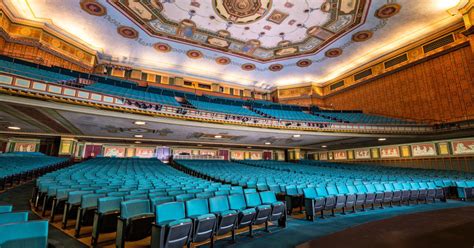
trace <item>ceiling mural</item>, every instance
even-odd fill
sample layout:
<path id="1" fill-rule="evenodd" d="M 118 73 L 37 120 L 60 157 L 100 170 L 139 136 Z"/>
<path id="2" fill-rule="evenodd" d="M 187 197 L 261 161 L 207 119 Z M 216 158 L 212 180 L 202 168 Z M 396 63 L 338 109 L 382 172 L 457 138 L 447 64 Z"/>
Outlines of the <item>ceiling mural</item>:
<path id="1" fill-rule="evenodd" d="M 212 0 L 207 1 L 187 0 L 177 1 L 173 0 L 161 1 L 142 0 L 138 1 L 120 0 L 108 1 L 150 35 L 199 46 L 208 49 L 213 49 L 259 61 L 268 61 L 315 53 L 354 28 L 364 22 L 370 0 L 291 0 L 281 1 L 265 0 Z M 381 12 L 387 15 L 392 13 L 388 10 Z"/>
<path id="2" fill-rule="evenodd" d="M 322 84 L 431 34 L 444 30 L 462 21 L 461 15 L 451 15 L 445 10 L 457 4 L 459 0 L 425 0 L 421 1 L 405 0 L 78 0 L 74 1 L 54 0 L 43 1 L 33 0 L 1 0 L 0 7 L 7 7 L 13 17 L 44 23 L 49 27 L 97 51 L 99 63 L 111 63 L 148 70 L 154 70 L 173 75 L 199 79 L 218 83 L 222 82 L 250 88 L 267 90 L 277 86 L 293 86 L 306 83 Z"/>

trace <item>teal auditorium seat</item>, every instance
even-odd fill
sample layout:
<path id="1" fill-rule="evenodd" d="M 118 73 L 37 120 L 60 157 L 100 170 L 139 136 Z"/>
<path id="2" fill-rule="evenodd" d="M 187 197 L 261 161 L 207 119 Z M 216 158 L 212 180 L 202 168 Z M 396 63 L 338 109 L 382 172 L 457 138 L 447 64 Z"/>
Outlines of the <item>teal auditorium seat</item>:
<path id="1" fill-rule="evenodd" d="M 300 111 L 283 110 L 277 109 L 255 108 L 254 108 L 256 111 L 268 116 L 283 120 L 295 120 L 302 121 L 323 122 L 333 122 L 332 120 L 321 117 Z"/>
<path id="2" fill-rule="evenodd" d="M 265 230 L 269 231 L 268 230 L 268 221 L 272 213 L 272 206 L 268 204 L 263 204 L 261 200 L 260 195 L 257 193 L 246 193 L 245 196 L 247 207 L 254 208 L 255 208 L 256 212 L 256 214 L 255 218 L 253 222 L 253 225 L 259 225 L 265 223 Z"/>
<path id="3" fill-rule="evenodd" d="M 213 246 L 214 240 L 214 234 L 216 222 L 217 220 L 215 215 L 210 213 L 209 208 L 209 204 L 207 199 L 193 199 L 185 202 L 186 210 L 186 217 L 192 219 L 193 225 L 192 242 L 201 242 L 206 240 L 211 239 L 211 246 Z"/>
<path id="4" fill-rule="evenodd" d="M 262 116 L 242 106 L 238 106 L 208 102 L 193 100 L 189 100 L 188 98 L 188 102 L 198 109 L 209 111 L 218 112 L 229 114 L 245 116 L 258 117 L 262 118 Z"/>
<path id="5" fill-rule="evenodd" d="M 222 235 L 226 234 L 230 232 L 232 233 L 232 241 L 235 241 L 235 231 L 237 223 L 238 217 L 238 210 L 231 210 L 230 207 L 227 196 L 217 196 L 215 197 L 209 198 L 209 202 L 210 212 L 216 215 L 217 219 L 215 230 L 215 235 Z"/>
<path id="6" fill-rule="evenodd" d="M 117 222 L 116 247 L 125 247 L 125 241 L 135 241 L 140 240 L 147 237 L 151 235 L 151 225 L 155 218 L 154 213 L 151 212 L 149 200 L 132 200 L 121 202 L 120 215 Z"/>
<path id="7" fill-rule="evenodd" d="M 249 235 L 252 236 L 253 234 L 253 227 L 254 221 L 256 217 L 256 209 L 252 207 L 248 207 L 245 201 L 244 195 L 242 194 L 234 194 L 228 196 L 229 206 L 231 210 L 235 210 L 239 212 L 238 213 L 237 228 L 249 227 Z"/>
<path id="8" fill-rule="evenodd" d="M 12 211 L 13 207 L 12 205 L 0 205 L 0 213 L 8 213 Z"/>
<path id="9" fill-rule="evenodd" d="M 116 231 L 116 219 L 119 217 L 120 213 L 121 202 L 124 200 L 121 196 L 109 196 L 107 197 L 97 198 L 97 211 L 95 211 L 94 216 L 93 224 L 91 245 L 93 246 L 97 245 L 99 238 L 100 233 L 108 233 Z"/>
<path id="10" fill-rule="evenodd" d="M 48 245 L 48 221 L 28 221 L 26 222 L 18 222 L 0 225 L 0 247 L 5 248 L 16 248 L 20 247 L 37 248 L 46 248 Z"/>
<path id="11" fill-rule="evenodd" d="M 185 207 L 183 202 L 171 202 L 165 203 L 156 206 L 155 214 L 156 218 L 152 228 L 151 244 L 151 248 L 182 247 L 188 245 L 191 239 L 193 223 L 191 219 L 185 217 Z"/>
<path id="12" fill-rule="evenodd" d="M 276 197 L 275 192 L 269 191 L 265 191 L 259 193 L 262 203 L 263 204 L 267 204 L 271 206 L 271 212 L 269 216 L 268 221 L 277 221 L 280 227 L 286 227 L 286 225 L 287 215 L 286 217 L 287 212 L 285 203 L 280 201 L 277 201 Z"/>
<path id="13" fill-rule="evenodd" d="M 27 222 L 28 220 L 28 212 L 9 212 L 7 213 L 0 213 L 0 225 L 19 222 Z"/>

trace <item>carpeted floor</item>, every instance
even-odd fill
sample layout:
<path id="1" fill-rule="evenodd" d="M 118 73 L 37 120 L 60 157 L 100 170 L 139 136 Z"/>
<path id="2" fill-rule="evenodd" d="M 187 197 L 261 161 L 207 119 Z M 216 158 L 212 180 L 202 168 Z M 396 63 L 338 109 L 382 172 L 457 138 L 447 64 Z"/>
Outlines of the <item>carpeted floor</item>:
<path id="1" fill-rule="evenodd" d="M 413 247 L 411 241 L 416 238 L 421 240 L 419 244 L 425 244 L 429 247 L 436 247 L 440 238 L 447 242 L 459 239 L 460 242 L 464 242 L 459 238 L 466 229 L 474 231 L 474 214 L 474 202 L 450 201 L 446 203 L 424 204 L 372 210 L 343 216 L 339 215 L 322 220 L 318 219 L 314 222 L 290 217 L 287 229 L 282 229 L 275 227 L 271 227 L 271 233 L 267 233 L 262 230 L 257 231 L 255 237 L 251 238 L 244 234 L 238 235 L 236 244 L 230 244 L 224 240 L 217 242 L 215 247 L 294 247 L 303 243 L 302 247 L 321 247 L 325 244 L 331 247 L 379 247 L 383 245 L 390 247 Z M 0 194 L 0 202 L 13 203 L 15 211 L 22 210 L 30 210 L 29 200 L 34 183 L 30 182 L 12 189 Z M 49 242 L 56 247 L 62 247 L 73 248 L 86 246 L 72 237 L 50 225 Z M 414 236 L 409 233 L 427 226 L 438 226 L 430 231 L 422 232 Z M 396 241 L 398 237 L 404 237 L 400 241 L 392 243 L 376 243 L 384 240 L 386 234 L 392 240 Z M 30 219 L 40 219 L 35 215 L 30 213 Z M 463 220 L 463 222 L 451 222 L 445 220 L 455 220 Z M 431 239 L 434 234 L 439 239 Z M 465 239 L 466 244 L 472 239 Z M 463 218 L 469 214 L 471 218 Z M 459 247 L 455 245 L 451 247 Z"/>

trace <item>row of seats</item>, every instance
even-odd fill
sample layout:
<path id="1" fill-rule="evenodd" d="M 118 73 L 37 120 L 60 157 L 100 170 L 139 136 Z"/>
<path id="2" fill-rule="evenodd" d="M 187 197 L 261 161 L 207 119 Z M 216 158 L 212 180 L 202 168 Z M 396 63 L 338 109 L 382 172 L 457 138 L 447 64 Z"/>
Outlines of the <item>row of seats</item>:
<path id="1" fill-rule="evenodd" d="M 209 181 L 193 177 L 163 164 L 157 159 L 135 159 L 97 158 L 46 175 L 38 179 L 32 200 L 37 210 L 41 208 L 43 217 L 49 211 L 51 221 L 54 223 L 56 214 L 62 212 L 62 228 L 68 229 L 68 219 L 76 219 L 75 234 L 79 238 L 83 226 L 93 225 L 92 242 L 95 246 L 98 242 L 100 233 L 104 232 L 117 231 L 117 245 L 122 246 L 125 241 L 137 239 L 145 234 L 134 236 L 127 235 L 124 230 L 129 230 L 129 228 L 121 229 L 119 228 L 129 222 L 117 223 L 116 218 L 121 216 L 127 219 L 134 216 L 136 212 L 134 207 L 129 208 L 129 204 L 137 203 L 147 211 L 140 210 L 144 215 L 157 212 L 156 206 L 170 202 L 198 202 L 197 200 L 210 201 L 211 198 L 225 198 L 237 195 L 243 197 L 245 193 L 260 196 L 255 190 L 244 190 L 243 188 Z M 146 224 L 153 219 L 151 214 Z"/>
<path id="2" fill-rule="evenodd" d="M 17 212 L 12 212 L 13 208 L 12 205 L 0 205 L 0 247 L 10 248 L 23 247 L 45 248 L 48 247 L 48 221 L 29 221 L 27 211 Z"/>
<path id="3" fill-rule="evenodd" d="M 221 104 L 216 103 L 206 102 L 194 100 L 189 100 L 188 98 L 188 102 L 198 109 L 209 111 L 218 112 L 229 114 L 245 116 L 259 117 L 262 118 L 262 116 L 242 106 L 238 106 Z"/>
<path id="4" fill-rule="evenodd" d="M 440 199 L 444 201 L 446 197 L 445 189 L 453 185 L 453 180 L 448 178 L 436 180 L 428 175 L 419 174 L 414 170 L 412 175 L 407 172 L 397 175 L 387 175 L 383 174 L 376 176 L 377 172 L 357 171 L 351 171 L 344 173 L 343 169 L 336 169 L 332 171 L 329 167 L 322 170 L 315 166 L 303 165 L 274 161 L 252 161 L 248 160 L 235 162 L 217 161 L 200 161 L 179 160 L 175 161 L 182 166 L 184 170 L 191 174 L 205 178 L 210 178 L 225 183 L 229 183 L 263 191 L 270 190 L 284 197 L 290 214 L 293 207 L 304 207 L 305 190 L 314 188 L 319 190 L 317 195 L 309 195 L 305 198 L 320 197 L 325 199 L 329 196 L 333 197 L 343 195 L 347 197 L 340 197 L 337 207 L 333 205 L 330 199 L 325 210 L 334 210 L 344 206 L 343 210 L 355 207 L 350 200 L 347 205 L 346 199 L 351 200 L 355 194 L 382 193 L 387 196 L 384 201 L 363 201 L 361 206 L 379 204 L 391 204 L 395 202 L 424 201 Z M 421 197 L 404 198 L 389 198 L 390 192 L 403 190 L 429 192 L 429 194 L 421 194 Z M 311 215 L 311 210 L 306 213 Z"/>
<path id="5" fill-rule="evenodd" d="M 9 186 L 11 186 L 15 183 L 20 183 L 21 181 L 25 181 L 43 174 L 49 171 L 54 170 L 66 165 L 67 159 L 47 156 L 43 154 L 33 153 L 7 153 L 0 155 L 0 189 L 2 190 Z"/>
<path id="6" fill-rule="evenodd" d="M 314 114 L 328 119 L 345 122 L 354 123 L 361 123 L 384 124 L 392 124 L 396 125 L 405 124 L 414 124 L 416 123 L 400 119 L 382 116 L 364 114 L 364 113 L 339 112 L 315 112 Z"/>
<path id="7" fill-rule="evenodd" d="M 301 111 L 296 111 L 284 110 L 274 109 L 258 108 L 254 108 L 254 110 L 258 113 L 260 113 L 268 117 L 273 117 L 277 119 L 286 120 L 308 121 L 315 122 L 333 122 L 332 120 L 318 116 L 309 114 Z"/>
<path id="8" fill-rule="evenodd" d="M 53 72 L 34 67 L 32 67 L 18 63 L 15 63 L 10 61 L 4 60 L 0 58 L 0 70 L 5 72 L 14 74 L 25 77 L 43 81 L 52 82 L 65 81 L 69 81 L 76 80 L 76 78 L 58 73 Z"/>
<path id="9" fill-rule="evenodd" d="M 153 93 L 148 92 L 134 89 L 130 88 L 120 87 L 107 84 L 99 83 L 95 83 L 85 87 L 85 89 L 106 94 L 140 100 L 144 101 L 158 103 L 173 106 L 179 107 L 180 105 L 174 97 L 170 96 Z"/>

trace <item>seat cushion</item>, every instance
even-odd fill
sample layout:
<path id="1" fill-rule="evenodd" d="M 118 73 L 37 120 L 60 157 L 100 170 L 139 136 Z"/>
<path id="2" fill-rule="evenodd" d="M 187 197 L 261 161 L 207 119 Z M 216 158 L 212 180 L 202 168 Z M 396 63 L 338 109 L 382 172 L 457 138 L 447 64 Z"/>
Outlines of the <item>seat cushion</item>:
<path id="1" fill-rule="evenodd" d="M 213 214 L 205 214 L 203 215 L 202 215 L 195 217 L 196 219 L 201 220 L 210 219 L 215 218 L 215 215 Z"/>
<path id="2" fill-rule="evenodd" d="M 242 213 L 246 215 L 252 214 L 256 213 L 256 210 L 254 208 L 251 208 L 247 209 L 241 210 Z"/>
<path id="3" fill-rule="evenodd" d="M 257 210 L 264 210 L 272 208 L 271 207 L 271 205 L 259 205 L 261 206 L 257 206 Z"/>
<path id="4" fill-rule="evenodd" d="M 231 214 L 235 214 L 238 212 L 235 210 L 228 210 L 224 211 L 220 211 L 215 213 L 222 216 L 233 215 Z"/>
<path id="5" fill-rule="evenodd" d="M 179 219 L 181 220 L 176 220 L 164 221 L 156 224 L 159 226 L 175 226 L 180 225 L 186 223 L 192 223 L 192 220 L 190 219 Z"/>

